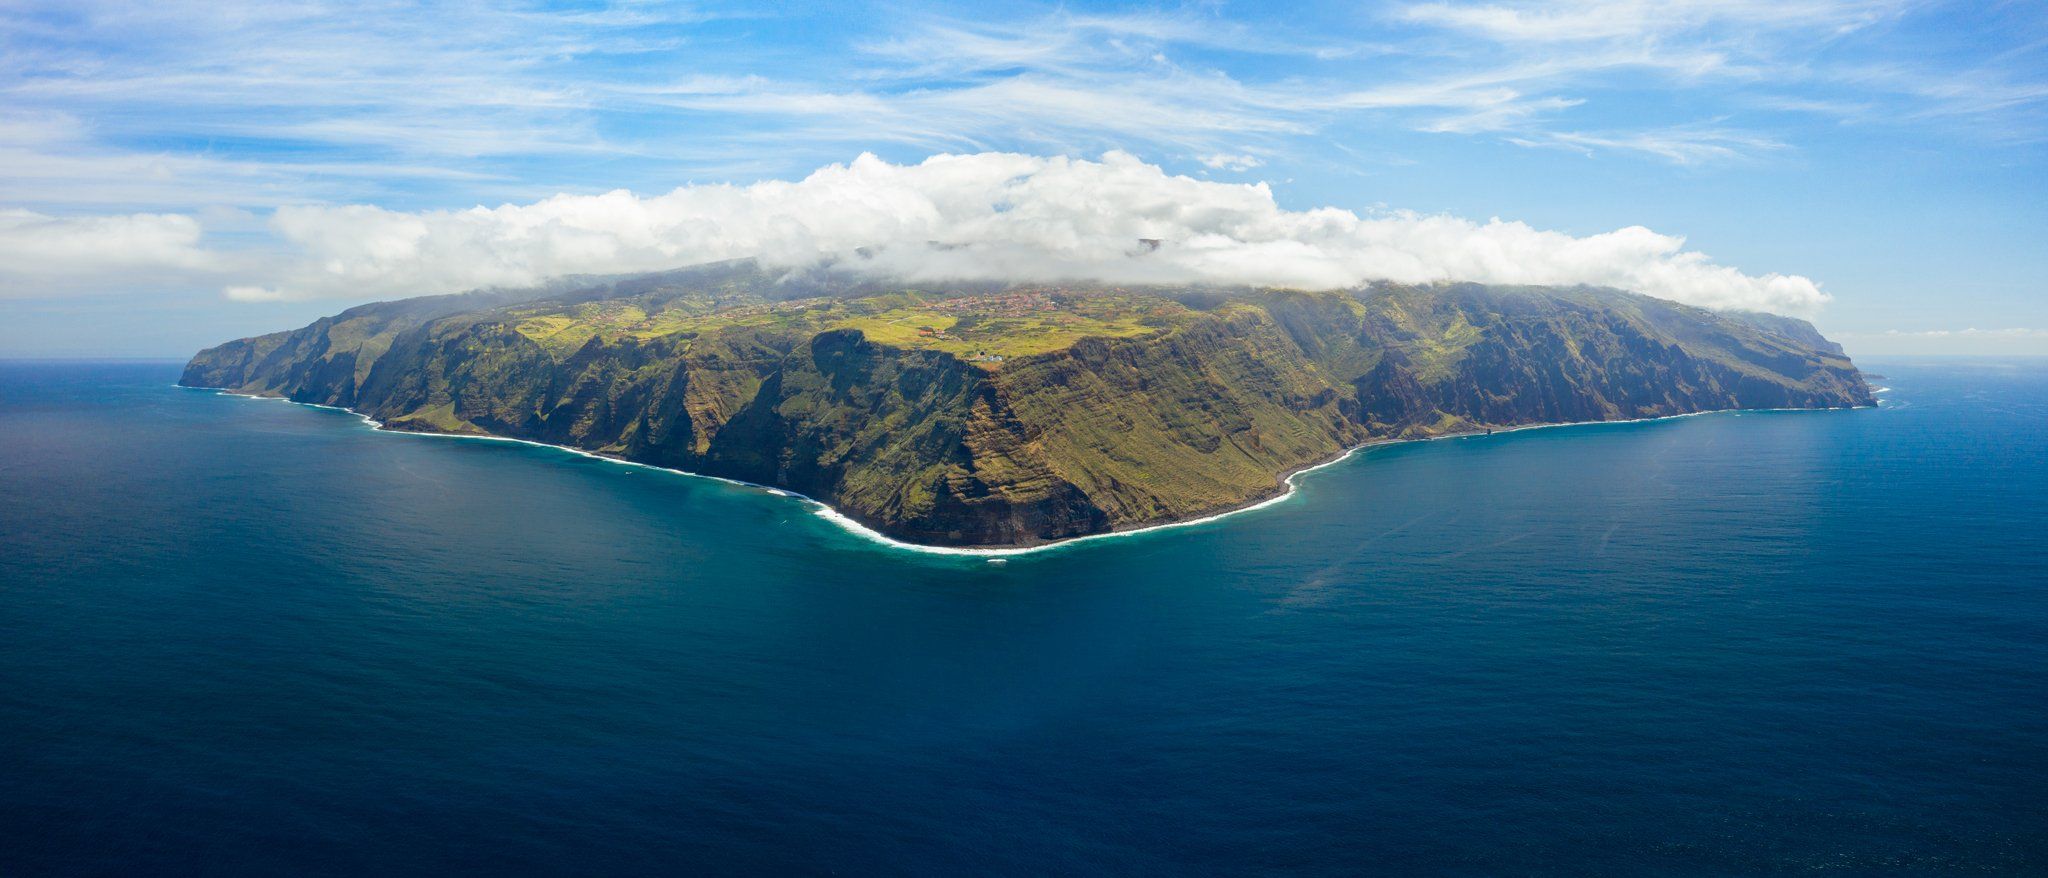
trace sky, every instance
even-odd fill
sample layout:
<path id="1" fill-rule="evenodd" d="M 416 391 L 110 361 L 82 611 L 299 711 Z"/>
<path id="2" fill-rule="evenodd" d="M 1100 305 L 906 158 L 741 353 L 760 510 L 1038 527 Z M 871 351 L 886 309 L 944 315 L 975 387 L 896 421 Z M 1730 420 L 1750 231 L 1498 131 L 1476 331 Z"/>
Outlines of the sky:
<path id="1" fill-rule="evenodd" d="M 1335 287 L 1372 279 L 1606 284 L 1715 308 L 1752 308 L 1807 317 L 1856 355 L 2048 353 L 2048 3 L 1890 0 L 1507 0 L 1266 4 L 831 4 L 150 2 L 0 0 L 0 356 L 181 356 L 230 338 L 292 327 L 363 301 L 749 256 L 793 264 L 865 249 L 889 272 L 923 278 L 1046 275 Z"/>

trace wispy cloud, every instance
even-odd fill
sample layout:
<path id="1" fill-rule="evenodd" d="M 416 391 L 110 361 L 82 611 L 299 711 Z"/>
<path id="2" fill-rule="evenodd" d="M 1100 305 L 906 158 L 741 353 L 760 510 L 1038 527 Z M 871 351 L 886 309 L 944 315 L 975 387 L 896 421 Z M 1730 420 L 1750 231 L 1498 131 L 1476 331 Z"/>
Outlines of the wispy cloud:
<path id="1" fill-rule="evenodd" d="M 1201 164 L 1211 169 L 1241 172 L 1262 166 L 1265 162 L 1256 156 L 1249 154 L 1214 153 L 1197 157 Z"/>
<path id="2" fill-rule="evenodd" d="M 2017 327 L 1998 328 L 1928 329 L 1906 330 L 1895 329 L 1878 332 L 1841 332 L 1833 333 L 1853 354 L 1866 355 L 1960 354 L 1984 356 L 2013 355 L 2048 355 L 2048 329 Z"/>
<path id="3" fill-rule="evenodd" d="M 706 19 L 688 10 L 647 7 L 564 13 L 502 12 L 464 4 L 389 3 L 371 11 L 354 4 L 319 2 L 250 6 L 169 0 L 148 3 L 31 3 L 0 9 L 0 136 L 36 158 L 0 167 L 0 185 L 13 190 L 11 177 L 51 177 L 76 156 L 113 165 L 142 156 L 161 159 L 137 203 L 183 196 L 189 204 L 214 199 L 253 205 L 383 189 L 393 180 L 428 178 L 481 180 L 504 177 L 504 166 L 480 166 L 479 158 L 636 154 L 646 145 L 601 132 L 597 114 L 606 78 L 584 72 L 620 58 L 676 49 L 679 31 Z M 88 120 L 63 141 L 23 144 L 21 118 L 56 115 Z M 297 182 L 251 197 L 248 188 L 220 182 L 250 177 Z M 71 201 L 60 187 L 38 186 L 50 204 Z"/>
<path id="4" fill-rule="evenodd" d="M 1539 44 L 1659 40 L 1725 26 L 1752 32 L 1770 29 L 1796 29 L 1824 34 L 1852 31 L 1894 17 L 1910 5 L 1902 0 L 1560 0 L 1467 3 L 1431 2 L 1408 5 L 1398 13 L 1403 20 L 1459 30 L 1502 42 Z"/>
<path id="5" fill-rule="evenodd" d="M 1599 133 L 1553 131 L 1510 137 L 1513 142 L 1526 146 L 1564 149 L 1595 157 L 1603 153 L 1635 153 L 1653 156 L 1681 165 L 1732 160 L 1786 148 L 1785 144 L 1769 137 L 1745 132 L 1707 127 L 1685 127 L 1646 131 Z"/>
<path id="6" fill-rule="evenodd" d="M 1328 60 L 1396 53 L 1401 51 L 1390 44 L 1297 33 L 1257 27 L 1205 13 L 1190 11 L 1088 15 L 1056 10 L 1044 15 L 1011 20 L 969 20 L 929 17 L 914 21 L 903 32 L 855 46 L 865 55 L 894 65 L 876 75 L 899 77 L 976 74 L 1021 69 L 1084 71 L 1123 61 L 1154 60 L 1171 49 L 1194 48 Z"/>
<path id="7" fill-rule="evenodd" d="M 492 179 L 492 175 L 455 166 L 336 156 L 235 158 L 211 150 L 141 149 L 113 147 L 94 137 L 89 126 L 64 112 L 0 113 L 0 172 L 8 199 L 18 204 L 63 205 L 73 208 L 188 208 L 209 204 L 267 207 L 288 203 L 362 196 L 364 179 L 389 184 L 425 180 L 472 181 Z"/>
<path id="8" fill-rule="evenodd" d="M 44 208 L 122 203 L 120 180 L 133 181 L 127 207 L 385 198 L 424 191 L 480 193 L 480 198 L 615 186 L 618 166 L 675 176 L 781 173 L 866 149 L 1093 151 L 1125 148 L 1163 155 L 1257 154 L 1269 162 L 1316 152 L 1315 138 L 1336 127 L 1385 129 L 1696 166 L 1799 149 L 1798 134 L 1756 117 L 1819 113 L 1867 125 L 1969 119 L 2019 141 L 2047 130 L 2048 79 L 2025 42 L 1976 64 L 1933 66 L 1910 51 L 1833 52 L 1916 14 L 1913 0 L 1509 0 L 1402 2 L 1318 21 L 1269 19 L 1205 5 L 1097 15 L 1053 7 L 969 17 L 902 7 L 834 19 L 862 24 L 841 30 L 755 17 L 757 10 L 655 3 L 497 8 L 393 0 L 371 10 L 327 0 L 252 6 L 181 0 L 33 0 L 0 8 L 0 188 L 13 203 Z M 59 115 L 77 124 L 59 137 L 36 130 Z"/>
<path id="9" fill-rule="evenodd" d="M 1969 337 L 1977 336 L 2003 338 L 2048 338 L 2048 330 L 2014 327 L 1990 329 L 1979 329 L 1975 327 L 1955 330 L 1943 329 L 1913 330 L 1888 330 L 1882 333 L 1844 333 L 1848 337 L 1866 338 L 1878 336 L 1898 338 L 1936 338 Z"/>
<path id="10" fill-rule="evenodd" d="M 1915 0 L 1550 0 L 1543 2 L 1424 2 L 1399 7 L 1397 20 L 1471 37 L 1507 59 L 1581 59 L 1600 52 L 1634 58 L 1589 73 L 1629 76 L 1641 71 L 1668 77 L 1668 90 L 1717 98 L 1729 107 L 1820 115 L 1870 127 L 1945 125 L 1961 135 L 2033 143 L 2048 135 L 2048 68 L 2034 62 L 2048 44 L 2041 18 L 2020 14 L 2007 30 L 2038 37 L 1987 57 L 1967 40 L 1945 56 L 1930 44 L 1906 51 L 1912 40 L 1888 40 L 1884 34 L 1914 15 L 1940 15 L 1939 5 Z M 1754 155 L 1795 146 L 1779 132 L 1735 130 L 1724 114 L 1714 125 L 1729 136 L 1704 145 L 1671 144 L 1661 125 L 1630 132 L 1609 131 L 1588 140 L 1569 124 L 1520 125 L 1509 141 L 1532 146 L 1615 147 L 1684 164 Z M 1602 91 L 1615 84 L 1609 76 L 1572 75 L 1548 80 L 1562 88 Z M 1544 81 L 1533 77 L 1502 80 L 1506 86 Z M 1675 126 L 1681 130 L 1703 127 L 1696 121 Z"/>

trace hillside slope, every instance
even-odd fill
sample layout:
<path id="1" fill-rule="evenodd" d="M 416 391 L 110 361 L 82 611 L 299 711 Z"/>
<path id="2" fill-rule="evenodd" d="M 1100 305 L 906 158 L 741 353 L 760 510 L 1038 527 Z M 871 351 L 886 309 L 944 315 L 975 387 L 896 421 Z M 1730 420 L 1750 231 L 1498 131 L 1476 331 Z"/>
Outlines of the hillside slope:
<path id="1" fill-rule="evenodd" d="M 1729 408 L 1825 408 L 1873 405 L 1866 382 L 1846 357 L 1804 322 L 1770 315 L 1721 314 L 1607 289 L 1384 285 L 1345 291 L 1031 288 L 918 291 L 769 276 L 747 262 L 603 282 L 541 296 L 446 296 L 361 306 L 297 330 L 226 343 L 194 357 L 181 383 L 353 408 L 394 429 L 522 437 L 803 492 L 895 538 L 946 545 L 1023 545 L 1192 517 L 1243 505 L 1280 492 L 1283 475 L 1364 442 L 1542 423 L 1640 418 Z"/>

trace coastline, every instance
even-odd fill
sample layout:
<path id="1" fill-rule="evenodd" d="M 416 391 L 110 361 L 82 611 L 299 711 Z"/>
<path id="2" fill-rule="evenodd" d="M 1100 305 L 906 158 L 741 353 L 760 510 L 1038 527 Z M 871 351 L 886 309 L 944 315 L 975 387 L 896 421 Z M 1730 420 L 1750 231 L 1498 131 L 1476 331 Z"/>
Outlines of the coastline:
<path id="1" fill-rule="evenodd" d="M 353 415 L 378 433 L 515 443 L 557 450 L 596 460 L 751 488 L 806 503 L 815 515 L 862 539 L 893 549 L 921 554 L 988 558 L 993 564 L 1009 557 L 1054 551 L 1091 541 L 1136 536 L 1145 533 L 1206 524 L 1279 504 L 1296 495 L 1300 476 L 1344 462 L 1362 451 L 1391 445 L 1476 437 L 1540 429 L 1611 424 L 1644 423 L 1715 414 L 1753 412 L 1814 412 L 1854 410 L 1866 406 L 1812 409 L 1806 408 L 1718 409 L 1642 418 L 1532 424 L 1424 437 L 1375 440 L 1348 448 L 1328 459 L 1289 471 L 1281 478 L 1280 491 L 1272 496 L 1243 505 L 1192 518 L 1064 538 L 1032 546 L 998 547 L 953 547 L 908 542 L 890 537 L 844 514 L 823 501 L 788 489 L 629 460 L 573 447 L 505 436 L 384 429 L 382 422 L 348 407 L 294 401 L 286 397 L 241 393 L 222 388 L 172 384 L 177 388 L 255 400 L 270 400 Z M 1872 388 L 1873 395 L 1890 391 L 1890 387 Z"/>

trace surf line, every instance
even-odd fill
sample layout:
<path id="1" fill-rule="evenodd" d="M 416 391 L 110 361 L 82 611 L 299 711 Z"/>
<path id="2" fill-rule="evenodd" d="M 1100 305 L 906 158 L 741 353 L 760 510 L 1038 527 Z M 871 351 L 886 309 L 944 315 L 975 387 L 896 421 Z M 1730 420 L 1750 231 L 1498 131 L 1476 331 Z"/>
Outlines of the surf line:
<path id="1" fill-rule="evenodd" d="M 816 498 L 783 488 L 624 459 L 567 446 L 503 436 L 383 429 L 382 423 L 352 408 L 294 401 L 286 397 L 239 393 L 227 389 L 173 385 L 182 389 L 211 391 L 219 395 L 273 401 L 351 414 L 380 434 L 430 437 L 514 443 L 556 450 L 608 463 L 663 472 L 759 490 L 809 505 L 813 514 L 862 539 L 894 549 L 928 555 L 999 558 L 1057 551 L 1081 544 L 1211 523 L 1276 505 L 1297 495 L 1301 476 L 1345 462 L 1358 453 L 1379 447 L 1410 443 L 1471 438 L 1541 429 L 1656 422 L 1715 414 L 1840 411 L 1844 409 L 1770 408 L 1709 410 L 1643 418 L 1534 424 L 1403 439 L 1380 439 L 1353 446 L 1327 460 L 1290 471 L 1282 478 L 1280 493 L 1245 505 L 1198 517 L 1121 530 L 1070 537 L 1038 545 L 1014 547 L 955 547 L 914 543 L 890 537 L 854 519 Z"/>

